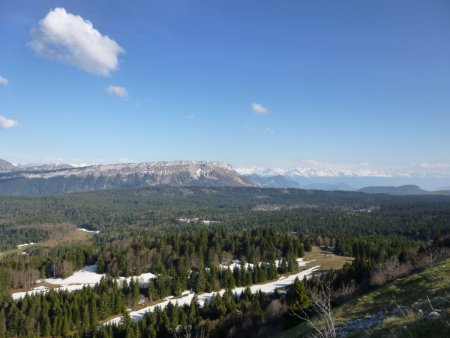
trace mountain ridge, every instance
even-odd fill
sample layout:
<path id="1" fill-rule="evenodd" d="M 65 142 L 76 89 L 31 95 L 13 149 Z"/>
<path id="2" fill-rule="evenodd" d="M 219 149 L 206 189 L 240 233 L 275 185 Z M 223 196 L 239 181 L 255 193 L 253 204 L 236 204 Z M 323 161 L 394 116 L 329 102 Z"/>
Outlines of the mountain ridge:
<path id="1" fill-rule="evenodd" d="M 77 167 L 67 164 L 13 164 L 0 158 L 0 195 L 50 195 L 74 192 L 93 191 L 111 189 L 136 188 L 160 185 L 179 186 L 256 186 L 264 188 L 292 188 L 312 190 L 339 191 L 357 191 L 367 193 L 382 193 L 394 195 L 416 195 L 420 194 L 449 195 L 450 191 L 441 189 L 432 189 L 424 190 L 415 184 L 409 184 L 411 180 L 398 182 L 385 177 L 341 176 L 307 176 L 300 176 L 298 171 L 295 176 L 290 176 L 294 171 L 284 171 L 284 175 L 276 169 L 265 169 L 253 174 L 241 169 L 235 169 L 229 164 L 218 161 L 154 161 L 138 163 L 101 164 Z"/>
<path id="2" fill-rule="evenodd" d="M 49 170 L 21 171 L 16 170 L 0 173 L 0 195 L 28 195 L 32 196 L 45 195 L 53 195 L 73 192 L 92 191 L 111 189 L 136 188 L 160 185 L 183 186 L 257 186 L 253 182 L 240 175 L 228 164 L 221 162 L 195 161 L 163 161 L 159 162 L 128 163 L 120 164 L 96 165 L 77 168 L 73 167 L 69 168 Z"/>
<path id="3" fill-rule="evenodd" d="M 416 185 L 404 185 L 400 186 L 371 186 L 362 188 L 357 191 L 372 194 L 378 194 L 403 195 L 413 195 L 426 194 L 431 192 L 422 189 Z"/>

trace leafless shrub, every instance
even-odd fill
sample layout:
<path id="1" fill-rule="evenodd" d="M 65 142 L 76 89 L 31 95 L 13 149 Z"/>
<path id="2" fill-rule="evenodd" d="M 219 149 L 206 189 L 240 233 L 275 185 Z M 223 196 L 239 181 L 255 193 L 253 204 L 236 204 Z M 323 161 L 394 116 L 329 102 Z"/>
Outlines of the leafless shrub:
<path id="1" fill-rule="evenodd" d="M 333 299 L 339 303 L 343 301 L 347 300 L 352 297 L 355 293 L 357 289 L 357 287 L 355 281 L 351 281 L 351 282 L 346 284 L 342 282 L 342 286 L 338 289 L 334 291 L 333 295 Z"/>
<path id="2" fill-rule="evenodd" d="M 15 271 L 11 270 L 10 273 L 12 281 L 13 287 L 14 288 L 24 288 L 29 287 L 34 284 L 35 281 L 40 277 L 40 273 L 39 270 L 33 269 L 28 269 L 30 270 L 22 271 Z"/>
<path id="3" fill-rule="evenodd" d="M 282 316 L 287 311 L 287 307 L 286 304 L 281 303 L 279 299 L 275 299 L 269 304 L 265 310 L 264 317 L 267 321 L 271 321 L 276 319 Z"/>
<path id="4" fill-rule="evenodd" d="M 304 321 L 315 331 L 315 337 L 326 338 L 332 338 L 336 337 L 335 320 L 332 313 L 331 301 L 332 295 L 332 291 L 329 283 L 322 281 L 319 286 L 317 292 L 313 292 L 312 290 L 308 290 L 309 293 L 312 300 L 312 310 L 317 317 L 311 318 L 305 310 L 301 309 L 300 314 L 289 307 L 287 308 L 291 314 Z"/>
<path id="5" fill-rule="evenodd" d="M 231 253 L 227 251 L 222 251 L 222 252 L 219 256 L 220 264 L 227 265 L 231 264 L 233 257 L 232 253 Z"/>
<path id="6" fill-rule="evenodd" d="M 401 264 L 397 256 L 391 256 L 386 262 L 378 264 L 371 272 L 370 283 L 371 285 L 378 286 L 384 285 L 386 283 L 394 280 L 400 277 L 408 275 L 414 268 L 413 264 L 408 261 Z"/>

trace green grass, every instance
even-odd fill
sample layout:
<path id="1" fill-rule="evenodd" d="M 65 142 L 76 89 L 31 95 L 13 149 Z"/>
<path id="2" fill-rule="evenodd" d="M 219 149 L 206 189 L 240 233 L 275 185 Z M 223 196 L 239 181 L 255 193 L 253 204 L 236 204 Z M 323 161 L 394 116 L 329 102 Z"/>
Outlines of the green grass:
<path id="1" fill-rule="evenodd" d="M 404 278 L 401 278 L 390 284 L 351 301 L 336 309 L 335 316 L 338 323 L 343 323 L 349 320 L 382 310 L 391 310 L 397 306 L 409 306 L 418 301 L 427 301 L 427 296 L 431 299 L 437 296 L 442 297 L 450 302 L 450 258 L 432 267 L 427 269 L 419 273 L 414 274 Z"/>
<path id="2" fill-rule="evenodd" d="M 341 325 L 349 321 L 385 310 L 390 311 L 398 307 L 406 306 L 409 310 L 400 315 L 388 317 L 379 325 L 353 335 L 353 337 L 378 337 L 382 338 L 393 337 L 450 337 L 450 258 L 428 269 L 397 280 L 390 284 L 349 301 L 334 310 L 336 325 Z M 303 337 L 311 335 L 312 331 L 303 322 L 297 326 L 279 334 L 275 337 Z M 442 316 L 434 320 L 421 318 L 417 310 L 412 309 L 412 305 L 416 302 L 421 302 L 420 308 L 426 313 L 432 312 L 432 308 L 441 310 Z M 427 302 L 429 298 L 431 305 Z"/>

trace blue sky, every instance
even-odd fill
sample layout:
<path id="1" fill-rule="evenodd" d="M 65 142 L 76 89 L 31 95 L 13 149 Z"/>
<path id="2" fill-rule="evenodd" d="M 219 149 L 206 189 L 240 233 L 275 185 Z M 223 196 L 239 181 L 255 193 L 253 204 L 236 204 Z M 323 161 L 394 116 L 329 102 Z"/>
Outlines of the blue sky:
<path id="1" fill-rule="evenodd" d="M 375 167 L 415 165 L 419 163 L 450 165 L 450 1 L 232 1 L 137 1 L 91 1 L 1 0 L 0 6 L 0 157 L 13 162 L 113 163 L 120 161 L 144 161 L 181 159 L 220 160 L 236 165 L 294 166 L 307 160 L 329 163 L 352 164 L 367 163 Z"/>

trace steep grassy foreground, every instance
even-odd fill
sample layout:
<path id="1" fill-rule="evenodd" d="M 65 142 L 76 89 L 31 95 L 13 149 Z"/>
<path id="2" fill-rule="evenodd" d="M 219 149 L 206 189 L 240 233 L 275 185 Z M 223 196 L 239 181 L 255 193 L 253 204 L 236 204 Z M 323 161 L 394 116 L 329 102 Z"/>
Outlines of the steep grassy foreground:
<path id="1" fill-rule="evenodd" d="M 345 337 L 450 337 L 450 258 L 440 263 L 419 273 L 413 274 L 407 277 L 399 279 L 392 283 L 346 303 L 334 310 L 338 336 Z M 283 333 L 277 337 L 301 337 L 311 335 L 312 331 L 303 323 Z"/>

